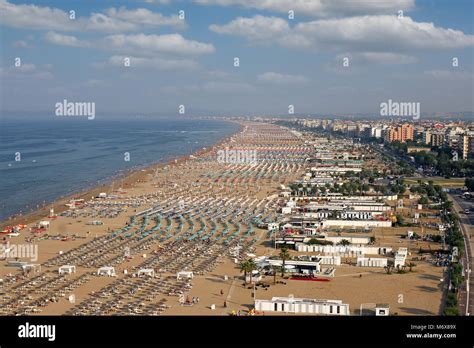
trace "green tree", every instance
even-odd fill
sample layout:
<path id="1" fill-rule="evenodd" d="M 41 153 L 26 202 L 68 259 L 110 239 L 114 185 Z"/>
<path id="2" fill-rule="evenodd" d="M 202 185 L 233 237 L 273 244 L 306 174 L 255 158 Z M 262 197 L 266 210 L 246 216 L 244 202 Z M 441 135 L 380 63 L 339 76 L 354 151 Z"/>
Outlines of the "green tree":
<path id="1" fill-rule="evenodd" d="M 387 274 L 391 274 L 394 267 L 393 264 L 389 263 L 385 266 L 384 267 L 384 268 Z"/>
<path id="2" fill-rule="evenodd" d="M 474 191 L 474 178 L 466 178 L 465 181 L 465 185 L 469 191 Z"/>
<path id="3" fill-rule="evenodd" d="M 424 196 L 422 197 L 418 200 L 418 204 L 428 204 L 429 201 L 427 197 Z"/>
<path id="4" fill-rule="evenodd" d="M 248 259 L 240 263 L 240 270 L 244 272 L 244 275 L 245 283 L 247 283 L 247 274 L 250 273 L 250 281 L 252 284 L 252 271 L 256 269 L 257 267 L 255 263 L 252 259 Z"/>
<path id="5" fill-rule="evenodd" d="M 290 259 L 290 255 L 287 248 L 286 247 L 282 247 L 280 252 L 279 257 L 282 261 L 282 277 L 284 277 L 285 271 L 285 269 L 286 261 Z"/>
<path id="6" fill-rule="evenodd" d="M 337 243 L 337 245 L 346 246 L 351 245 L 351 242 L 350 241 L 346 239 L 342 239 L 341 241 Z"/>

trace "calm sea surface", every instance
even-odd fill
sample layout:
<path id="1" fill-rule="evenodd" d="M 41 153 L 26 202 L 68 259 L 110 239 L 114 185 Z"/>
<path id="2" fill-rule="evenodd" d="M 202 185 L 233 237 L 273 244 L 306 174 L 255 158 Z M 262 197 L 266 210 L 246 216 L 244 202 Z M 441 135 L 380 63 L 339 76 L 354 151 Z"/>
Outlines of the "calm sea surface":
<path id="1" fill-rule="evenodd" d="M 238 130 L 238 125 L 226 122 L 209 120 L 143 119 L 104 121 L 66 118 L 61 119 L 38 121 L 26 121 L 4 120 L 0 121 L 0 220 L 20 212 L 26 213 L 44 202 L 50 202 L 60 197 L 106 182 L 114 175 L 132 168 L 139 167 L 185 155 L 212 144 Z M 124 152 L 130 153 L 130 161 L 124 161 Z M 20 153 L 21 161 L 15 161 L 16 153 Z"/>

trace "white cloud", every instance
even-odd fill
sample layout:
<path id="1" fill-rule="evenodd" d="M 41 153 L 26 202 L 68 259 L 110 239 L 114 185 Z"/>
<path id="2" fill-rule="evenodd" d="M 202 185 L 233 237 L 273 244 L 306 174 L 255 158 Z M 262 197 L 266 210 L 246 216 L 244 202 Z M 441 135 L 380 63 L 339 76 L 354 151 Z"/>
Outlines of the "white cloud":
<path id="1" fill-rule="evenodd" d="M 222 34 L 241 36 L 245 37 L 251 41 L 262 41 L 270 39 L 274 39 L 283 34 L 287 34 L 289 32 L 290 28 L 287 21 L 277 17 L 268 17 L 257 15 L 251 18 L 247 18 L 239 17 L 224 25 L 218 25 L 214 24 L 209 27 L 209 29 L 217 33 Z"/>
<path id="2" fill-rule="evenodd" d="M 67 13 L 59 9 L 47 7 L 42 7 L 34 5 L 28 5 L 22 4 L 18 5 L 10 3 L 5 0 L 0 0 L 0 20 L 1 24 L 18 28 L 27 29 L 63 30 L 72 30 L 75 22 L 72 21 Z"/>
<path id="3" fill-rule="evenodd" d="M 324 19 L 307 22 L 301 22 L 291 29 L 285 20 L 275 17 L 266 17 L 258 15 L 251 18 L 238 18 L 224 25 L 211 25 L 210 29 L 218 33 L 246 37 L 250 42 L 263 43 L 275 43 L 287 47 L 327 50 L 365 52 L 389 52 L 406 51 L 414 49 L 448 49 L 468 47 L 474 45 L 474 35 L 465 35 L 462 31 L 437 27 L 433 23 L 417 22 L 408 17 L 399 18 L 395 16 L 382 15 L 376 16 L 366 16 L 332 19 Z M 258 31 L 247 27 L 252 26 L 259 29 Z"/>
<path id="4" fill-rule="evenodd" d="M 355 15 L 368 14 L 395 13 L 399 10 L 409 10 L 415 8 L 415 0 L 320 0 L 194 0 L 194 2 L 203 5 L 209 5 L 230 6 L 234 5 L 262 10 L 266 10 L 281 13 L 288 13 L 289 10 L 293 10 L 296 17 L 306 16 L 321 17 L 334 16 Z"/>
<path id="5" fill-rule="evenodd" d="M 361 62 L 364 63 L 389 64 L 411 64 L 419 62 L 416 57 L 408 55 L 389 52 L 359 52 L 357 53 L 346 53 L 337 55 L 336 59 L 342 62 L 345 57 L 349 58 L 349 62 L 352 64 Z"/>
<path id="6" fill-rule="evenodd" d="M 197 69 L 199 66 L 195 61 L 187 59 L 166 59 L 157 57 L 149 58 L 137 57 L 113 56 L 108 59 L 108 64 L 118 67 L 124 67 L 124 59 L 129 57 L 130 61 L 130 68 L 151 68 L 159 70 L 190 70 Z"/>
<path id="7" fill-rule="evenodd" d="M 130 10 L 123 7 L 117 9 L 111 8 L 106 11 L 107 15 L 111 18 L 119 19 L 128 22 L 141 25 L 146 25 L 151 27 L 166 26 L 182 27 L 185 26 L 185 21 L 181 19 L 176 15 L 168 17 L 161 14 L 153 12 L 147 9 L 141 8 Z"/>
<path id="8" fill-rule="evenodd" d="M 73 36 L 60 34 L 55 32 L 49 31 L 45 36 L 46 41 L 50 43 L 63 46 L 80 47 L 85 47 L 89 46 L 89 43 L 85 41 L 82 41 Z"/>
<path id="9" fill-rule="evenodd" d="M 300 75 L 296 75 L 284 74 L 273 72 L 267 72 L 257 76 L 258 81 L 270 83 L 281 84 L 292 84 L 305 83 L 309 80 L 305 77 Z"/>
<path id="10" fill-rule="evenodd" d="M 215 49 L 213 45 L 192 40 L 185 39 L 182 35 L 178 34 L 152 35 L 141 34 L 133 35 L 124 35 L 113 35 L 107 36 L 104 40 L 107 47 L 121 51 L 136 52 L 138 51 L 142 54 L 147 55 L 159 53 L 186 54 L 194 55 L 214 53 Z"/>
<path id="11" fill-rule="evenodd" d="M 138 26 L 134 23 L 132 23 L 115 18 L 112 18 L 104 14 L 100 13 L 93 13 L 87 21 L 81 21 L 85 30 L 90 31 L 95 31 L 113 33 L 111 32 L 133 31 L 138 29 Z"/>
<path id="12" fill-rule="evenodd" d="M 362 51 L 387 51 L 405 49 L 439 49 L 460 48 L 474 45 L 474 36 L 465 34 L 461 31 L 436 27 L 433 23 L 417 22 L 408 17 L 399 18 L 395 16 L 381 15 L 383 16 L 364 16 L 338 19 L 318 20 L 299 24 L 293 29 L 296 33 L 309 37 L 316 47 L 332 47 L 336 48 L 347 47 Z"/>
<path id="13" fill-rule="evenodd" d="M 11 66 L 4 68 L 0 68 L 0 76 L 5 77 L 10 77 L 16 80 L 35 79 L 49 79 L 53 78 L 53 74 L 48 70 L 52 69 L 50 64 L 45 64 L 41 66 L 41 69 L 34 64 L 28 63 L 22 63 L 19 67 Z"/>
<path id="14" fill-rule="evenodd" d="M 185 27 L 185 21 L 180 19 L 176 16 L 167 17 L 159 13 L 153 12 L 147 9 L 141 8 L 129 10 L 123 7 L 118 9 L 112 8 L 105 11 L 107 13 L 93 13 L 88 17 L 79 17 L 76 12 L 76 19 L 71 19 L 69 13 L 60 9 L 27 4 L 14 4 L 10 3 L 6 0 L 0 0 L 0 21 L 2 25 L 23 29 L 49 30 L 64 31 L 94 31 L 110 33 L 128 31 L 136 31 L 146 27 L 170 26 Z"/>

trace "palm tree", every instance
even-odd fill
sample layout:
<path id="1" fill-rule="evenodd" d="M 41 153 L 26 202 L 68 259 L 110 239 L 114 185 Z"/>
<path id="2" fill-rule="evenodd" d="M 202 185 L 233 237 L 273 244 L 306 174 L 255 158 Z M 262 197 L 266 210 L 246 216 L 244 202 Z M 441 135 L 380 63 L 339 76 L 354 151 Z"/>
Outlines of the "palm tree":
<path id="1" fill-rule="evenodd" d="M 287 248 L 286 247 L 282 247 L 279 256 L 282 261 L 282 277 L 284 277 L 285 270 L 285 266 L 286 260 L 288 260 L 290 259 L 290 255 Z"/>
<path id="2" fill-rule="evenodd" d="M 280 267 L 276 266 L 272 266 L 273 274 L 274 278 L 273 282 L 274 286 L 276 283 L 276 279 L 277 273 L 280 269 Z"/>
<path id="3" fill-rule="evenodd" d="M 387 274 L 391 274 L 394 267 L 393 263 L 389 262 L 386 266 L 384 266 L 385 271 L 386 269 Z"/>
<path id="4" fill-rule="evenodd" d="M 342 239 L 341 241 L 337 243 L 337 245 L 346 246 L 351 245 L 351 242 L 350 241 L 346 239 Z"/>
<path id="5" fill-rule="evenodd" d="M 256 269 L 257 267 L 255 263 L 252 259 L 248 259 L 245 261 L 241 262 L 240 266 L 240 270 L 244 272 L 245 283 L 247 283 L 247 273 L 250 273 L 250 281 L 252 284 L 252 271 Z"/>
<path id="6" fill-rule="evenodd" d="M 244 274 L 244 279 L 246 285 L 247 282 L 247 274 L 249 267 L 248 259 L 240 263 L 240 269 L 241 273 L 243 270 Z"/>

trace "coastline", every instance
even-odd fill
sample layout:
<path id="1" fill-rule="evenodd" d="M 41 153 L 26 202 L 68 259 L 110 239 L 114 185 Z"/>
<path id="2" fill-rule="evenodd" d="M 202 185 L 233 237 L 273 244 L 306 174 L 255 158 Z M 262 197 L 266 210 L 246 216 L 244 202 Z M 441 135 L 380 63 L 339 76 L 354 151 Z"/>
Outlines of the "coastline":
<path id="1" fill-rule="evenodd" d="M 66 204 L 72 199 L 81 199 L 88 200 L 93 196 L 97 196 L 102 192 L 108 192 L 110 188 L 115 182 L 119 181 L 123 184 L 124 188 L 131 187 L 136 183 L 144 179 L 155 170 L 163 168 L 167 166 L 174 166 L 178 165 L 192 156 L 199 157 L 211 152 L 217 147 L 226 142 L 232 137 L 243 131 L 243 125 L 234 121 L 224 120 L 225 122 L 232 123 L 239 125 L 239 129 L 232 133 L 220 139 L 216 142 L 204 148 L 166 160 L 161 160 L 153 163 L 127 170 L 121 173 L 117 172 L 104 179 L 106 183 L 87 188 L 81 191 L 77 191 L 64 197 L 57 197 L 54 201 L 47 203 L 43 206 L 21 215 L 15 215 L 0 222 L 0 229 L 10 225 L 25 224 L 29 224 L 45 217 L 49 215 L 50 208 L 54 208 L 55 215 L 68 210 Z"/>

